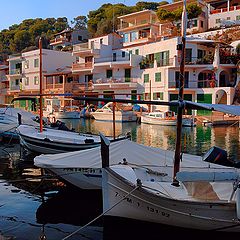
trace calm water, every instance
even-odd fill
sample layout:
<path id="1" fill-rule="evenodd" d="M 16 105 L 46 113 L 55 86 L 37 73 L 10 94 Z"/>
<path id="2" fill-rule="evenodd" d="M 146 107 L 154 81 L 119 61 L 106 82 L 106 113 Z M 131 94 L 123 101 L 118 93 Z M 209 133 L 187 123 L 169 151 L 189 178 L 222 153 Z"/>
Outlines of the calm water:
<path id="1" fill-rule="evenodd" d="M 63 239 L 96 217 L 101 214 L 102 208 L 101 191 L 82 191 L 64 184 L 57 179 L 50 179 L 40 180 L 41 171 L 33 166 L 30 158 L 26 161 L 19 161 L 19 144 L 0 143 L 0 240 L 11 239 L 29 240 L 30 239 Z M 198 155 L 202 155 L 213 145 L 226 149 L 230 158 L 236 160 L 240 159 L 240 152 L 239 127 L 208 127 L 196 126 L 195 128 L 183 128 L 183 151 Z M 166 232 L 158 225 L 128 221 L 118 221 L 114 219 L 100 219 L 67 239 L 91 239 L 95 240 L 122 239 L 160 239 Z M 131 131 L 133 141 L 147 145 L 173 150 L 175 146 L 176 127 L 167 127 L 153 126 L 144 124 L 126 123 L 121 124 L 116 123 L 116 135 L 124 134 Z M 100 122 L 82 119 L 75 121 L 68 121 L 67 125 L 77 131 L 97 133 L 101 132 L 108 136 L 112 134 L 112 123 Z M 184 238 L 191 237 L 195 237 L 188 231 Z M 168 234 L 179 233 L 171 231 L 166 230 Z"/>

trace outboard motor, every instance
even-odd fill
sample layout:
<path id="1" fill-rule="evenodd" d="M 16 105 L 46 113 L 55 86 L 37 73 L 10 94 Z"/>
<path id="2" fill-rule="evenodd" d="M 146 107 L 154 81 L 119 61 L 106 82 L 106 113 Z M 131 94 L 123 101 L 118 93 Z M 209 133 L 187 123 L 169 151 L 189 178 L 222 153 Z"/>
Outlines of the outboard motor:
<path id="1" fill-rule="evenodd" d="M 215 147 L 210 148 L 208 152 L 205 153 L 202 159 L 207 162 L 208 162 L 225 166 L 234 167 L 235 163 L 229 159 L 228 159 L 226 151 L 218 147 L 214 146 Z"/>

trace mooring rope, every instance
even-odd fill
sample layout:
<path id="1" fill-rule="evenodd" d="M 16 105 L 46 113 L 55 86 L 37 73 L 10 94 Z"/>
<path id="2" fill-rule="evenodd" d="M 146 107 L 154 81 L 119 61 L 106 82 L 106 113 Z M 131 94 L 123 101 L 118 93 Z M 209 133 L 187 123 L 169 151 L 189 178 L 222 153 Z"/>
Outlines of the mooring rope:
<path id="1" fill-rule="evenodd" d="M 119 204 L 135 191 L 141 186 L 138 185 L 125 196 L 121 199 L 108 209 L 106 210 L 98 216 L 86 224 L 70 234 L 62 239 L 60 240 L 65 240 L 69 238 L 78 232 L 82 230 L 86 227 L 88 226 L 97 220 L 101 217 L 105 215 L 108 212 Z"/>

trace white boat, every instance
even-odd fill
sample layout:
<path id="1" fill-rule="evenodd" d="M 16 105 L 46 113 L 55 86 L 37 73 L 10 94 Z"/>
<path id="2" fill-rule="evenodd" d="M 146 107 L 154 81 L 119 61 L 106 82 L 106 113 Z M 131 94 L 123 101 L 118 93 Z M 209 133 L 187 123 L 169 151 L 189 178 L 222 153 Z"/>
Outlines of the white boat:
<path id="1" fill-rule="evenodd" d="M 187 172 L 179 172 L 180 186 L 173 186 L 171 181 L 169 181 L 169 176 L 163 171 L 152 172 L 144 167 L 122 165 L 112 166 L 103 171 L 103 212 L 106 212 L 105 216 L 111 216 L 138 220 L 191 229 L 204 230 L 240 232 L 240 189 L 234 185 L 239 183 L 239 172 L 232 168 L 222 169 L 222 173 L 217 171 L 211 166 L 209 170 L 207 165 L 202 168 L 195 169 L 196 172 L 188 172 L 194 169 L 187 168 Z"/>
<path id="2" fill-rule="evenodd" d="M 156 112 L 152 112 L 145 114 L 144 113 L 141 117 L 141 123 L 151 124 L 169 126 L 176 126 L 177 124 L 177 117 L 174 111 L 157 111 Z M 195 126 L 194 119 L 192 116 L 184 116 L 182 120 L 182 126 L 191 126 L 189 127 Z"/>
<path id="3" fill-rule="evenodd" d="M 100 146 L 82 151 L 71 152 L 58 154 L 43 154 L 34 158 L 34 165 L 49 170 L 61 178 L 82 189 L 101 189 L 102 185 L 101 178 L 102 180 L 102 167 L 100 147 Z M 158 148 L 151 147 L 136 143 L 127 139 L 110 143 L 109 153 L 111 157 L 110 165 L 117 165 L 126 161 L 131 165 L 137 166 L 141 165 L 148 169 L 154 171 L 165 168 L 165 173 L 170 181 L 172 178 L 172 173 L 171 168 L 173 164 L 172 160 L 174 155 L 174 151 L 165 150 Z M 208 167 L 208 163 L 203 162 L 201 156 L 199 156 L 188 154 L 183 154 L 183 167 Z M 217 170 L 223 168 L 220 166 L 216 165 Z"/>
<path id="4" fill-rule="evenodd" d="M 203 162 L 199 166 L 197 163 L 184 165 L 185 160 L 181 158 L 181 145 L 182 117 L 183 109 L 193 106 L 205 109 L 229 112 L 234 115 L 240 115 L 240 107 L 212 104 L 199 104 L 183 100 L 184 79 L 185 45 L 187 19 L 186 14 L 186 0 L 184 0 L 182 23 L 182 39 L 181 44 L 177 47 L 181 48 L 180 79 L 178 109 L 178 115 L 176 145 L 173 164 L 168 165 L 164 168 L 160 168 L 155 171 L 150 170 L 143 166 L 119 165 L 115 166 L 111 166 L 112 157 L 109 153 L 109 149 L 110 142 L 103 137 L 103 141 L 101 152 L 103 168 L 102 178 L 103 210 L 105 216 L 111 216 L 138 220 L 150 222 L 187 229 L 204 230 L 236 232 L 240 232 L 240 170 L 233 167 L 221 166 L 220 170 L 216 164 Z M 217 162 L 219 158 L 226 158 L 222 152 L 216 152 L 212 150 L 207 153 L 203 156 L 203 160 L 210 160 L 212 162 Z M 167 169 L 172 171 L 172 179 L 169 179 L 169 175 Z M 134 155 L 126 161 L 131 162 Z M 148 153 L 146 152 L 144 157 L 148 158 Z M 163 163 L 159 160 L 160 167 Z"/>
<path id="5" fill-rule="evenodd" d="M 55 122 L 56 120 L 67 119 L 80 119 L 80 110 L 78 106 L 72 105 L 72 99 L 64 99 L 64 101 L 70 101 L 71 104 L 68 106 L 61 107 L 60 104 L 61 103 L 59 99 L 55 98 L 50 98 L 52 99 L 46 99 L 46 108 L 47 109 L 43 110 L 43 116 L 49 119 L 50 122 Z"/>
<path id="6" fill-rule="evenodd" d="M 20 137 L 20 144 L 27 149 L 32 152 L 39 154 L 51 154 L 67 152 L 82 150 L 96 147 L 100 145 L 100 138 L 98 135 L 88 134 L 81 134 L 76 132 L 70 131 L 66 131 L 48 128 L 43 128 L 43 132 L 40 132 L 39 128 L 23 124 L 17 127 L 17 132 Z M 128 137 L 124 136 L 118 138 L 114 140 L 113 138 L 108 138 L 113 141 Z"/>
<path id="7" fill-rule="evenodd" d="M 118 103 L 118 105 L 116 105 L 115 116 L 115 121 L 120 122 L 132 122 L 137 120 L 137 116 L 135 112 L 133 110 L 132 112 L 132 107 L 127 105 L 127 106 L 122 105 L 121 107 Z M 98 109 L 94 112 L 91 113 L 91 114 L 95 120 L 106 121 L 113 121 L 113 104 L 114 103 L 110 102 L 106 104 L 102 107 L 103 108 Z"/>
<path id="8" fill-rule="evenodd" d="M 5 107 L 7 108 L 0 108 L 0 136 L 14 138 L 14 139 L 18 139 L 19 138 L 17 133 L 16 130 L 19 124 L 19 117 L 21 116 L 21 122 L 25 124 L 34 125 L 32 126 L 37 126 L 38 124 L 36 121 L 36 115 L 32 113 L 19 108 Z"/>

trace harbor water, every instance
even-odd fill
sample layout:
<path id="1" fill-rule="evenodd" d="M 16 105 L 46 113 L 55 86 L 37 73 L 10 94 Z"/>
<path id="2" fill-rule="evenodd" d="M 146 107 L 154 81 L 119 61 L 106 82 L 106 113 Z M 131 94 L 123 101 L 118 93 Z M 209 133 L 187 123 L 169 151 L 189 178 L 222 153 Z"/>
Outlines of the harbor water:
<path id="1" fill-rule="evenodd" d="M 13 239 L 24 240 L 28 240 L 49 239 L 53 240 L 62 239 L 88 239 L 97 240 L 120 239 L 161 239 L 161 234 L 163 234 L 163 227 L 153 224 L 130 221 L 113 219 L 106 219 L 101 217 L 89 225 L 84 226 L 102 213 L 102 204 L 101 191 L 85 191 L 78 189 L 63 182 L 56 178 L 43 178 L 41 170 L 33 165 L 33 155 L 28 155 L 24 160 L 20 158 L 20 148 L 19 144 L 10 142 L 0 142 L 0 240 L 9 240 Z M 239 126 L 222 126 L 214 127 L 198 125 L 195 127 L 187 127 L 183 128 L 182 137 L 182 148 L 183 152 L 199 155 L 201 156 L 209 150 L 212 146 L 216 146 L 226 150 L 230 159 L 237 161 L 240 159 L 240 151 Z M 176 127 L 172 127 L 133 123 L 116 123 L 116 136 L 130 132 L 133 141 L 146 145 L 171 150 L 175 149 Z M 66 121 L 66 125 L 70 128 L 74 128 L 77 132 L 98 134 L 100 132 L 107 136 L 113 136 L 113 124 L 110 122 L 100 122 L 90 119 L 81 119 L 79 120 L 71 120 Z M 193 237 L 192 233 L 188 232 L 183 236 Z M 165 228 L 169 235 L 172 231 Z"/>

